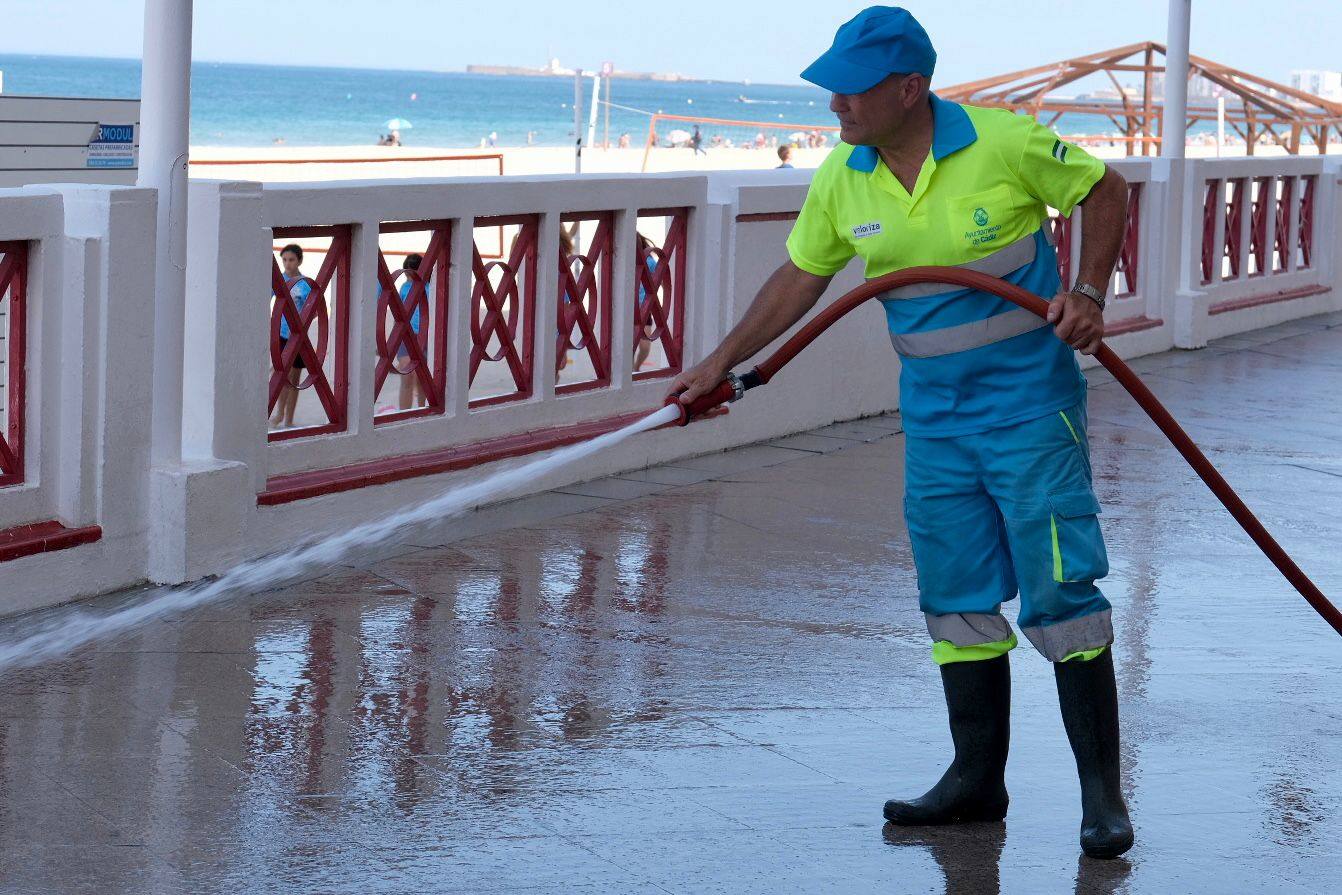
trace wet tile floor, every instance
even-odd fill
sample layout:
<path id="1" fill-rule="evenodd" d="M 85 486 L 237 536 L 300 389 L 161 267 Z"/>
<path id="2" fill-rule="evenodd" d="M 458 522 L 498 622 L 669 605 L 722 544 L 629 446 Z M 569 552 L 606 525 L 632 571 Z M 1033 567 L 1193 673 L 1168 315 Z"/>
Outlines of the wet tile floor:
<path id="1" fill-rule="evenodd" d="M 533 497 L 414 535 L 415 542 L 278 591 L 181 615 L 59 661 L 0 674 L 0 892 L 97 892 L 958 893 L 1337 892 L 1342 874 L 1342 642 L 1278 577 L 1116 384 L 1096 371 L 1090 397 L 1095 468 L 1114 573 L 1104 584 L 1117 609 L 1125 784 L 1140 838 L 1126 860 L 1099 863 L 1077 857 L 1078 792 L 1047 663 L 1025 648 L 1016 652 L 1010 813 L 1005 824 L 925 831 L 884 831 L 879 810 L 885 797 L 918 793 L 940 773 L 949 748 L 944 709 L 916 601 L 914 574 L 900 516 L 902 439 L 897 417 L 864 420 Z M 1133 363 L 1326 592 L 1342 597 L 1342 313 Z"/>

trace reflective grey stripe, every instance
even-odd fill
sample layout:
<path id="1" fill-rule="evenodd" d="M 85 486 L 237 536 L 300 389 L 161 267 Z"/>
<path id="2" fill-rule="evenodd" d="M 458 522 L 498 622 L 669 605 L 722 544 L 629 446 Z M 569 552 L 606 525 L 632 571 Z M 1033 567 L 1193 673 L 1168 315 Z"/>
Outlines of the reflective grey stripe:
<path id="1" fill-rule="evenodd" d="M 1032 233 L 990 254 L 966 263 L 953 266 L 957 269 L 970 270 L 998 277 L 1003 277 L 1034 261 L 1036 254 L 1035 234 Z M 883 300 L 916 298 L 957 291 L 961 288 L 942 283 L 916 283 L 890 290 L 877 297 Z"/>
<path id="2" fill-rule="evenodd" d="M 970 613 L 937 615 L 924 613 L 929 633 L 933 641 L 947 641 L 958 647 L 964 647 L 1004 641 L 1012 636 L 1011 626 L 1001 614 Z"/>
<path id="3" fill-rule="evenodd" d="M 1107 609 L 1074 619 L 1050 625 L 1023 628 L 1023 632 L 1039 652 L 1051 661 L 1060 662 L 1068 655 L 1109 645 L 1113 642 L 1111 610 Z"/>
<path id="4" fill-rule="evenodd" d="M 955 326 L 922 332 L 898 335 L 890 333 L 891 343 L 900 355 L 907 358 L 923 358 L 950 354 L 988 345 L 1047 326 L 1047 321 L 1022 308 L 1016 308 L 1001 314 Z"/>

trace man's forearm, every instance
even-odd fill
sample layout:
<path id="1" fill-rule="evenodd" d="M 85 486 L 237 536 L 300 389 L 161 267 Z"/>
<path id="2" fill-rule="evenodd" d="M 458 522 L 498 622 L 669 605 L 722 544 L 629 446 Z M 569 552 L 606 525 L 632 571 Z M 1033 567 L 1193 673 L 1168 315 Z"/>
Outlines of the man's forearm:
<path id="1" fill-rule="evenodd" d="M 1127 183 L 1113 168 L 1107 168 L 1106 173 L 1083 202 L 1082 228 L 1078 279 L 1102 290 L 1107 287 L 1120 252 L 1126 227 L 1127 207 Z M 1063 283 L 1063 289 L 1071 289 L 1072 283 Z"/>
<path id="2" fill-rule="evenodd" d="M 785 262 L 770 277 L 759 291 L 744 315 L 712 354 L 728 368 L 748 359 L 785 332 L 810 310 L 828 285 L 830 278 L 817 276 L 800 270 L 789 262 Z"/>

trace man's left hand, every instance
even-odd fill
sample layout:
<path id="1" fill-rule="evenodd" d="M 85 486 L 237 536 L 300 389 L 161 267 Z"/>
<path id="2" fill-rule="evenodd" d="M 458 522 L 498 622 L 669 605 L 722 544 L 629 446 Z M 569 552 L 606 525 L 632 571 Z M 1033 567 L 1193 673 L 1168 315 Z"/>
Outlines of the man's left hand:
<path id="1" fill-rule="evenodd" d="M 1054 325 L 1056 336 L 1084 355 L 1094 355 L 1099 348 L 1104 334 L 1103 311 L 1095 302 L 1083 295 L 1071 292 L 1059 292 L 1049 304 L 1047 315 L 1048 322 Z"/>

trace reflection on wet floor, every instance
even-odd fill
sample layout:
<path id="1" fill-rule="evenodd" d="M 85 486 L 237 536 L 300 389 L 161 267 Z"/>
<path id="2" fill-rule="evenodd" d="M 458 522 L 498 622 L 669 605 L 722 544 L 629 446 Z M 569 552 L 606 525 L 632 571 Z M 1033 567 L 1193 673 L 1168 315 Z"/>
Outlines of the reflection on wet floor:
<path id="1" fill-rule="evenodd" d="M 873 419 L 553 492 L 418 533 L 394 554 L 361 558 L 311 582 L 181 615 L 59 661 L 4 673 L 0 691 L 0 834 L 6 861 L 1 892 L 864 892 L 1029 893 L 1329 892 L 1342 869 L 1342 734 L 1342 644 L 1260 556 L 1119 388 L 1097 373 L 1090 396 L 1094 462 L 1113 570 L 1105 588 L 1117 608 L 1125 783 L 1140 838 L 1126 861 L 1097 862 L 1077 857 L 1078 791 L 1047 665 L 1024 649 L 1016 654 L 1010 813 L 1005 823 L 936 830 L 882 829 L 883 799 L 918 792 L 940 772 L 949 742 L 900 515 L 902 446 L 897 417 Z M 1336 507 L 1342 497 L 1342 422 L 1333 411 L 1342 382 L 1342 315 L 1330 315 L 1134 363 L 1326 593 L 1342 594 Z"/>

